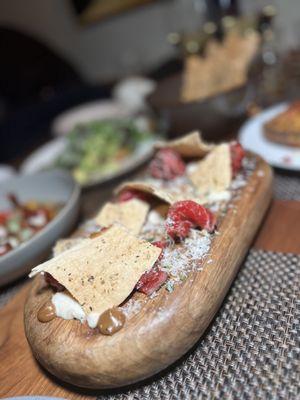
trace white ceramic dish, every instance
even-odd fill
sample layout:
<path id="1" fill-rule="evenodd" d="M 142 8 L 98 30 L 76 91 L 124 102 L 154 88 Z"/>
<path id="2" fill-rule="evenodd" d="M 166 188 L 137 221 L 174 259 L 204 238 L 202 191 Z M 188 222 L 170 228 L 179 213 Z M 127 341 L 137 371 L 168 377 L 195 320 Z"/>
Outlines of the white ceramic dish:
<path id="1" fill-rule="evenodd" d="M 21 173 L 26 174 L 30 174 L 51 168 L 55 160 L 64 150 L 66 146 L 66 141 L 64 137 L 59 137 L 47 143 L 36 150 L 25 160 L 21 166 Z M 107 182 L 112 179 L 123 176 L 144 164 L 148 160 L 149 160 L 152 154 L 153 143 L 159 138 L 154 136 L 153 139 L 146 141 L 139 146 L 134 153 L 124 160 L 122 164 L 118 170 L 110 173 L 106 173 L 98 177 L 94 180 L 82 185 L 84 187 L 89 187 Z"/>
<path id="2" fill-rule="evenodd" d="M 245 149 L 252 151 L 260 155 L 272 166 L 282 169 L 300 171 L 300 148 L 291 147 L 271 142 L 264 137 L 263 128 L 264 123 L 283 111 L 288 107 L 288 103 L 281 103 L 266 110 L 249 119 L 241 128 L 239 132 L 239 140 Z"/>
<path id="3" fill-rule="evenodd" d="M 110 100 L 101 100 L 92 102 L 85 103 L 70 109 L 57 116 L 53 121 L 51 128 L 54 135 L 58 136 L 62 136 L 68 134 L 77 124 L 82 123 L 86 123 L 95 120 L 102 120 L 104 119 L 128 117 L 131 113 L 125 106 L 120 103 L 116 101 Z"/>
<path id="4" fill-rule="evenodd" d="M 40 202 L 49 202 L 63 204 L 61 209 L 52 221 L 44 228 L 29 240 L 23 243 L 15 249 L 0 257 L 0 285 L 6 284 L 16 279 L 30 271 L 31 267 L 38 264 L 47 254 L 58 238 L 65 236 L 70 232 L 76 222 L 79 209 L 79 203 L 80 189 L 71 176 L 64 171 L 43 172 L 38 174 L 25 176 L 18 176 L 0 184 L 0 210 L 5 210 L 11 207 L 6 197 L 8 193 L 14 193 L 21 202 L 25 202 L 29 200 L 36 200 Z"/>

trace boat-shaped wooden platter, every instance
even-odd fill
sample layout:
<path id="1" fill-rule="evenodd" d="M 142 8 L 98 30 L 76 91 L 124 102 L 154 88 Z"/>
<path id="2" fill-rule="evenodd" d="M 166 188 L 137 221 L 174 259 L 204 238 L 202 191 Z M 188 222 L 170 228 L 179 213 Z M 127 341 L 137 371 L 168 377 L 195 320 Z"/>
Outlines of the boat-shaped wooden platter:
<path id="1" fill-rule="evenodd" d="M 218 235 L 214 235 L 209 256 L 202 261 L 203 265 L 201 272 L 197 271 L 191 272 L 186 280 L 175 287 L 173 293 L 160 289 L 156 297 L 147 299 L 138 313 L 128 320 L 123 328 L 113 336 L 104 336 L 75 320 L 69 321 L 57 318 L 45 325 L 37 320 L 37 311 L 52 295 L 51 289 L 43 287 L 41 276 L 34 279 L 25 307 L 25 330 L 28 341 L 37 360 L 49 371 L 60 379 L 77 386 L 100 389 L 124 386 L 142 380 L 155 374 L 164 369 L 182 356 L 197 342 L 208 326 L 217 312 L 260 225 L 271 200 L 272 192 L 272 170 L 261 158 L 255 156 L 256 166 L 244 187 L 240 190 L 240 194 L 233 200 L 225 215 L 218 219 Z M 136 296 L 145 296 L 137 293 Z"/>

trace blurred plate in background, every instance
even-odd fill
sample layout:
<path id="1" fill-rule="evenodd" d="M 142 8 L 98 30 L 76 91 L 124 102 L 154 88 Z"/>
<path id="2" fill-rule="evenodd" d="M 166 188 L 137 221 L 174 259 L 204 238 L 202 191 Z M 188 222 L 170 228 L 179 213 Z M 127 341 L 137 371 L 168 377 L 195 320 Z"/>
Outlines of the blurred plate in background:
<path id="1" fill-rule="evenodd" d="M 68 173 L 61 171 L 53 171 L 25 176 L 18 176 L 0 184 L 0 210 L 5 211 L 11 206 L 6 196 L 10 193 L 14 193 L 21 203 L 33 200 L 42 203 L 62 204 L 62 207 L 54 218 L 43 228 L 28 240 L 22 243 L 12 250 L 0 257 L 0 285 L 6 284 L 29 272 L 32 266 L 36 265 L 47 255 L 51 248 L 58 238 L 65 236 L 69 233 L 76 223 L 79 210 L 79 201 L 80 191 L 79 187 L 73 179 Z"/>
<path id="2" fill-rule="evenodd" d="M 87 123 L 94 120 L 97 120 L 121 118 L 130 116 L 131 111 L 122 104 L 116 101 L 110 100 L 105 101 L 101 100 L 82 104 L 70 109 L 57 116 L 53 121 L 51 129 L 54 135 L 60 136 L 68 134 L 75 126 L 81 123 Z"/>
<path id="3" fill-rule="evenodd" d="M 282 103 L 269 108 L 249 119 L 242 127 L 239 132 L 239 141 L 246 149 L 254 152 L 260 155 L 270 164 L 275 167 L 284 169 L 297 171 L 300 170 L 300 148 L 287 146 L 275 143 L 266 139 L 263 132 L 263 125 L 278 114 L 286 110 L 289 104 L 285 103 Z"/>
<path id="4" fill-rule="evenodd" d="M 91 187 L 95 185 L 102 184 L 116 178 L 118 178 L 126 174 L 131 172 L 140 167 L 150 159 L 153 151 L 153 143 L 161 138 L 154 134 L 151 139 L 141 143 L 131 155 L 125 158 L 117 171 L 111 172 L 107 171 L 97 178 L 93 179 L 80 185 L 84 188 Z M 47 143 L 36 150 L 24 160 L 21 166 L 21 173 L 26 174 L 30 174 L 45 170 L 53 169 L 55 161 L 66 149 L 67 143 L 65 137 L 57 138 Z"/>

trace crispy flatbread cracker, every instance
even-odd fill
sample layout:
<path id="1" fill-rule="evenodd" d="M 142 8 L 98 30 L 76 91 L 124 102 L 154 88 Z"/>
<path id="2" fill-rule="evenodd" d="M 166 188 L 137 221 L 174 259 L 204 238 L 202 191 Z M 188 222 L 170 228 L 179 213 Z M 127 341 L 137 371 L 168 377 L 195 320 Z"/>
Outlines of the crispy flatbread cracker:
<path id="1" fill-rule="evenodd" d="M 88 240 L 86 238 L 78 237 L 74 238 L 61 239 L 57 241 L 53 249 L 53 256 L 55 257 L 60 254 L 67 250 L 68 250 L 82 243 L 82 241 Z"/>
<path id="2" fill-rule="evenodd" d="M 107 227 L 115 223 L 119 223 L 125 227 L 131 232 L 136 235 L 139 233 L 143 225 L 149 210 L 149 204 L 137 199 L 133 199 L 128 201 L 120 203 L 112 203 L 110 202 L 106 203 L 95 218 L 96 223 L 102 226 Z"/>
<path id="3" fill-rule="evenodd" d="M 116 190 L 117 194 L 126 189 L 132 189 L 136 190 L 153 195 L 154 196 L 168 204 L 172 204 L 178 201 L 187 200 L 192 200 L 200 204 L 203 204 L 204 198 L 199 196 L 193 185 L 188 178 L 182 178 L 183 182 L 179 185 L 172 185 L 172 180 L 166 187 L 162 187 L 159 183 L 154 180 L 144 181 L 140 181 L 126 182 L 120 185 Z"/>
<path id="4" fill-rule="evenodd" d="M 178 139 L 170 141 L 160 141 L 154 144 L 154 148 L 170 148 L 178 152 L 183 158 L 204 157 L 208 153 L 215 147 L 213 144 L 209 144 L 203 141 L 201 135 L 200 131 L 194 131 Z"/>
<path id="5" fill-rule="evenodd" d="M 237 32 L 232 31 L 226 35 L 222 43 L 214 41 L 208 43 L 205 56 L 191 55 L 186 58 L 181 96 L 182 102 L 190 102 L 203 100 L 234 89 L 242 86 L 247 82 L 249 65 L 255 54 L 258 50 L 261 39 L 257 32 L 248 32 L 241 35 Z"/>
<path id="6" fill-rule="evenodd" d="M 161 254 L 161 249 L 144 240 L 139 239 L 132 235 L 123 227 L 115 225 L 108 229 L 101 235 L 93 239 L 89 239 L 81 244 L 34 268 L 31 273 L 30 278 L 40 272 L 48 272 L 60 283 L 64 286 L 79 303 L 87 314 L 93 311 L 101 313 L 110 308 L 121 304 L 133 290 L 137 282 L 143 273 L 151 268 Z"/>
<path id="7" fill-rule="evenodd" d="M 199 197 L 208 196 L 212 193 L 217 193 L 225 191 L 230 185 L 232 179 L 231 160 L 230 148 L 228 144 L 222 144 L 215 147 L 215 149 L 208 154 L 205 158 L 197 163 L 193 169 L 193 171 L 189 173 L 189 177 L 197 189 L 199 194 Z"/>
<path id="8" fill-rule="evenodd" d="M 135 181 L 131 182 L 126 182 L 117 187 L 116 192 L 117 194 L 121 192 L 126 189 L 131 189 L 140 191 L 146 193 L 150 194 L 170 204 L 171 204 L 175 201 L 173 196 L 169 193 L 169 191 L 164 189 L 157 186 L 153 183 L 148 183 L 144 181 Z"/>

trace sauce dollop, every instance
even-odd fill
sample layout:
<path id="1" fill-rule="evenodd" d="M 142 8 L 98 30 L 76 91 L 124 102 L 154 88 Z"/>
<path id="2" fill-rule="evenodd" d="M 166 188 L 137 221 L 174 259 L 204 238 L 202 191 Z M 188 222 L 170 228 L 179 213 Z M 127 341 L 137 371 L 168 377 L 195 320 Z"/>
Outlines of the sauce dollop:
<path id="1" fill-rule="evenodd" d="M 49 322 L 55 318 L 56 316 L 56 311 L 54 306 L 52 302 L 51 301 L 47 301 L 43 306 L 42 305 L 38 311 L 37 316 L 37 317 L 40 322 L 44 323 Z"/>
<path id="2" fill-rule="evenodd" d="M 123 326 L 125 324 L 126 318 L 123 312 L 119 309 L 115 307 L 105 311 L 105 312 L 100 315 L 98 323 L 98 327 L 101 333 L 105 335 L 112 335 L 120 330 Z"/>

